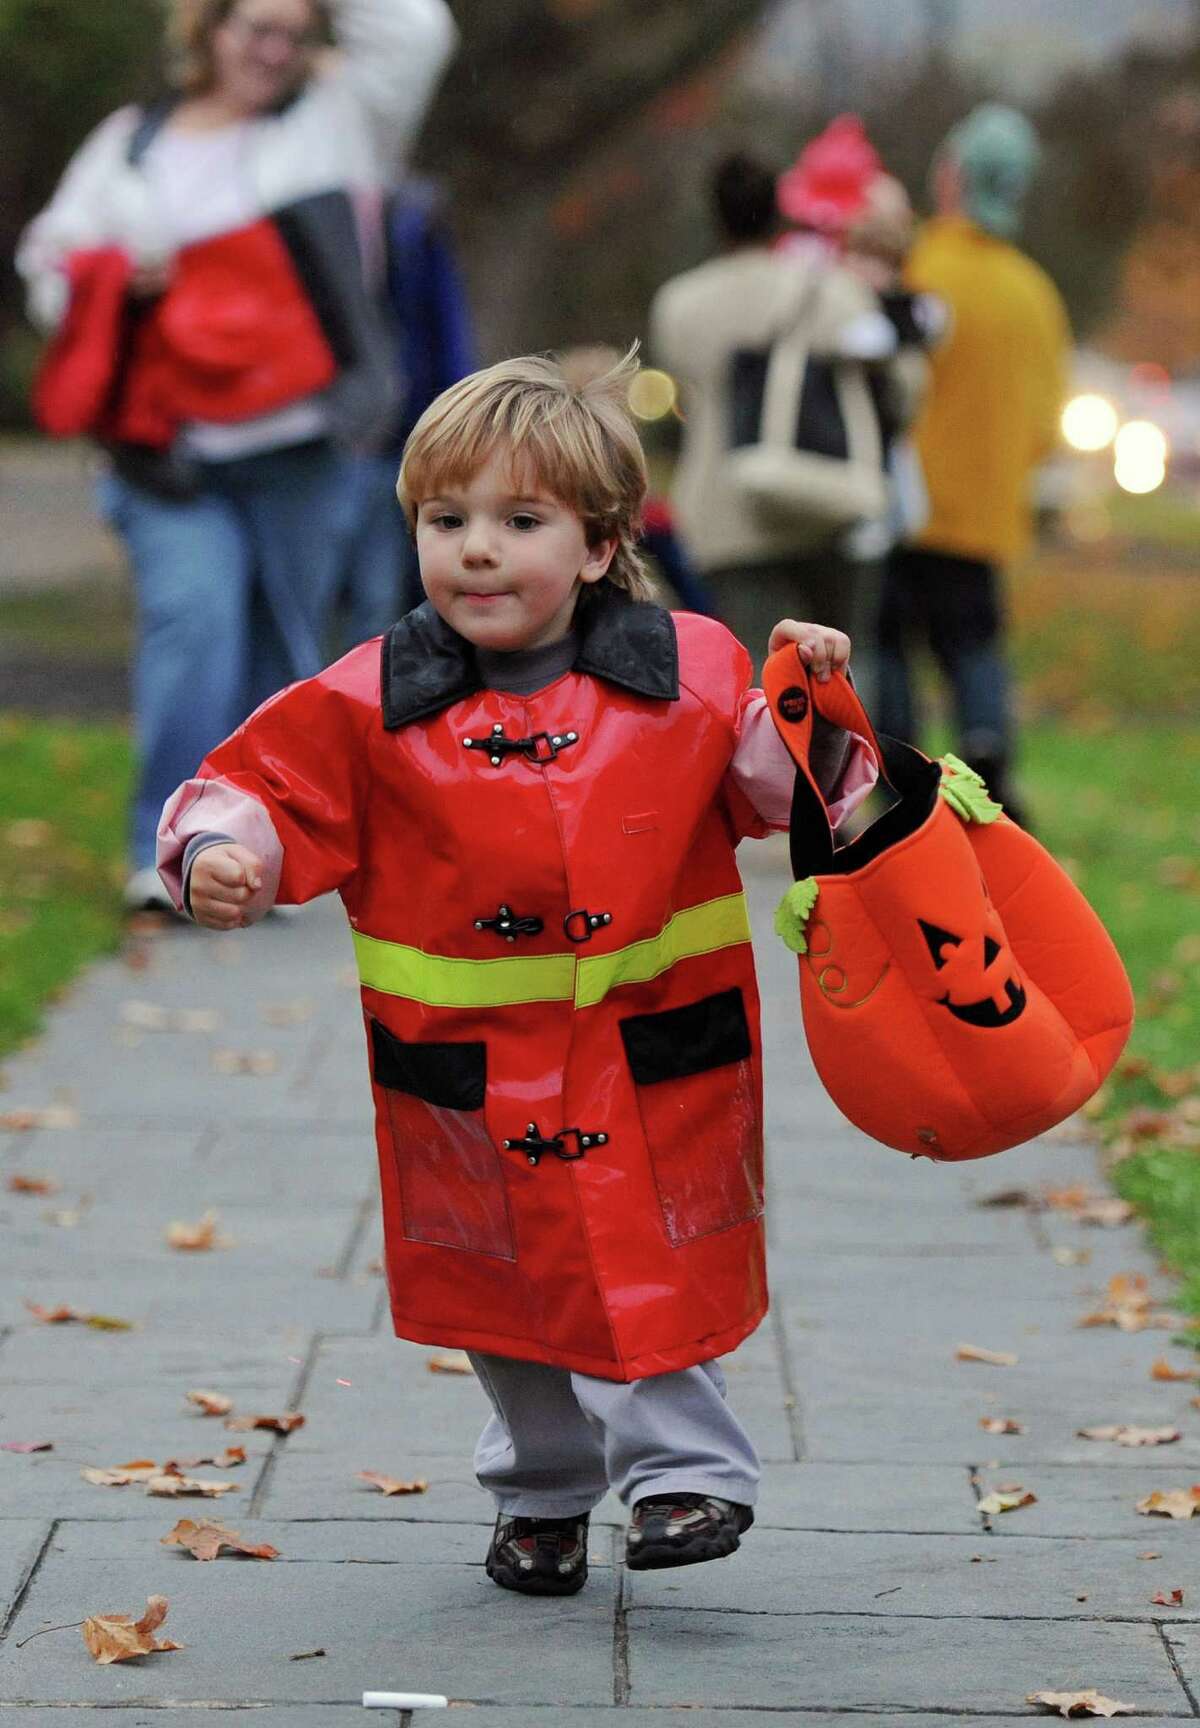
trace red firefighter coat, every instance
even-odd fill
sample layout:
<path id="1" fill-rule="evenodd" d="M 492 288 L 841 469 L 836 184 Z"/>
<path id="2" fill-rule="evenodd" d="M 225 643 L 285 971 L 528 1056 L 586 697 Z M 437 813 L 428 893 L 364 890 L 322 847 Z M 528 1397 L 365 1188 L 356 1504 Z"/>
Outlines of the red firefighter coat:
<path id="1" fill-rule="evenodd" d="M 482 688 L 470 648 L 426 605 L 331 668 L 271 700 L 205 762 L 196 785 L 234 790 L 263 806 L 284 848 L 279 899 L 296 903 L 336 888 L 353 925 L 374 1091 L 390 1298 L 400 1336 L 543 1362 L 621 1381 L 679 1369 L 732 1350 L 765 1314 L 759 1013 L 747 915 L 733 850 L 741 836 L 766 830 L 728 776 L 751 666 L 744 650 L 713 621 L 633 603 L 607 585 L 581 613 L 582 644 L 573 670 L 530 697 Z"/>

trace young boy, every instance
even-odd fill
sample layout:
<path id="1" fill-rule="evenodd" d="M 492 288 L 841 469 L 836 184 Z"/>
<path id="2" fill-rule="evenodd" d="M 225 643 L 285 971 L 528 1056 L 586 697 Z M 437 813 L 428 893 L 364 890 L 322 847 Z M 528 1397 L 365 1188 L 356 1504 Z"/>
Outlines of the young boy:
<path id="1" fill-rule="evenodd" d="M 686 1564 L 731 1553 L 752 1521 L 759 1470 L 752 1444 L 726 1405 L 717 1358 L 750 1334 L 765 1313 L 759 1009 L 746 912 L 733 852 L 740 838 L 787 827 L 794 773 L 741 647 L 717 622 L 649 605 L 635 544 L 646 469 L 624 399 L 634 362 L 576 388 L 548 359 L 517 359 L 472 375 L 439 398 L 418 422 L 406 449 L 398 490 L 414 528 L 426 601 L 387 633 L 261 707 L 168 802 L 160 832 L 160 870 L 176 901 L 214 930 L 247 925 L 272 905 L 339 891 L 353 927 L 376 1106 L 388 1277 L 395 1328 L 401 1337 L 467 1349 L 494 1411 L 475 1452 L 478 1477 L 499 1508 L 486 1568 L 498 1585 L 533 1594 L 571 1594 L 586 1581 L 588 1515 L 610 1484 L 632 1509 L 627 1558 L 634 1568 Z M 873 777 L 852 740 L 834 734 L 824 783 L 835 822 L 864 795 Z M 850 642 L 837 631 L 785 620 L 771 643 L 794 642 L 818 679 L 846 662 Z"/>

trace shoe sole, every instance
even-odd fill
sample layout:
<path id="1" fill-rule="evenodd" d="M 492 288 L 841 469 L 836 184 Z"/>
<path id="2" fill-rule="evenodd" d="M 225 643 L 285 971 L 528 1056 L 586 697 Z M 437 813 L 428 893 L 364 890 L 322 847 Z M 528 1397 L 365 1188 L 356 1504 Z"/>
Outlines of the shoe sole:
<path id="1" fill-rule="evenodd" d="M 582 1589 L 587 1580 L 587 1570 L 570 1578 L 544 1574 L 524 1574 L 498 1564 L 489 1555 L 484 1567 L 489 1578 L 500 1587 L 522 1594 L 545 1596 L 566 1596 L 575 1594 Z"/>
<path id="2" fill-rule="evenodd" d="M 702 1563 L 731 1555 L 740 1548 L 740 1538 L 752 1525 L 754 1521 L 752 1512 L 737 1531 L 715 1538 L 696 1536 L 685 1542 L 662 1541 L 631 1550 L 627 1549 L 625 1563 L 628 1570 L 647 1570 L 672 1568 Z"/>

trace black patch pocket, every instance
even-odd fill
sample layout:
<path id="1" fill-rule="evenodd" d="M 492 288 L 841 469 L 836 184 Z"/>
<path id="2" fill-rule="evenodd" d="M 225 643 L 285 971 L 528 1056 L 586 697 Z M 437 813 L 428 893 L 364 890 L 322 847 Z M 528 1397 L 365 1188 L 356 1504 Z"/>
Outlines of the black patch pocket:
<path id="1" fill-rule="evenodd" d="M 723 1065 L 750 1059 L 753 1050 L 741 990 L 733 988 L 677 1009 L 625 1018 L 619 1025 L 632 1075 L 639 1085 L 651 1085 L 673 1079 L 682 1079 Z"/>
<path id="2" fill-rule="evenodd" d="M 758 1082 L 751 1035 L 741 991 L 735 987 L 676 1009 L 630 1017 L 620 1022 L 621 1035 L 636 1090 L 637 1105 L 668 1239 L 676 1247 L 758 1217 L 762 1210 L 762 1132 Z"/>
<path id="3" fill-rule="evenodd" d="M 400 1040 L 377 1021 L 371 1020 L 371 1028 L 374 1078 L 379 1087 L 407 1093 L 435 1106 L 466 1111 L 483 1109 L 486 1092 L 486 1045 L 482 1042 L 409 1042 Z"/>
<path id="4" fill-rule="evenodd" d="M 399 1201 L 401 1234 L 408 1240 L 511 1260 L 515 1259 L 515 1241 L 502 1164 L 485 1119 L 486 1046 L 483 1042 L 431 1043 L 402 1041 L 372 1018 L 370 1026 L 382 1152 L 389 1143 Z"/>

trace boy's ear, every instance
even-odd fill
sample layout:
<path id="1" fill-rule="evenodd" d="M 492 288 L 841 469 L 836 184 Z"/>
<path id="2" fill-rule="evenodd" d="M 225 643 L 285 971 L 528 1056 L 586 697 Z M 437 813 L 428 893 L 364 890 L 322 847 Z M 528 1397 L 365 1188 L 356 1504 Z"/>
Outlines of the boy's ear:
<path id="1" fill-rule="evenodd" d="M 610 537 L 588 544 L 586 560 L 580 572 L 580 580 L 585 583 L 594 583 L 600 580 L 606 575 L 616 553 L 619 543 L 617 537 Z"/>

